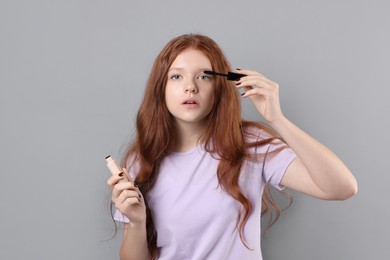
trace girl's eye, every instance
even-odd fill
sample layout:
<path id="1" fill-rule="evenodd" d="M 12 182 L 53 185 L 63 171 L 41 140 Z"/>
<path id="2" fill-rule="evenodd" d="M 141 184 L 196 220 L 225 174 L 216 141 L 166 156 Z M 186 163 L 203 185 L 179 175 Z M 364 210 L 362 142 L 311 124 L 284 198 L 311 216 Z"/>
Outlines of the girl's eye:
<path id="1" fill-rule="evenodd" d="M 179 75 L 175 75 L 177 74 L 170 76 L 170 79 L 176 80 L 180 79 L 181 76 Z"/>
<path id="2" fill-rule="evenodd" d="M 202 80 L 211 80 L 212 79 L 211 76 L 205 75 L 200 75 L 198 78 Z"/>

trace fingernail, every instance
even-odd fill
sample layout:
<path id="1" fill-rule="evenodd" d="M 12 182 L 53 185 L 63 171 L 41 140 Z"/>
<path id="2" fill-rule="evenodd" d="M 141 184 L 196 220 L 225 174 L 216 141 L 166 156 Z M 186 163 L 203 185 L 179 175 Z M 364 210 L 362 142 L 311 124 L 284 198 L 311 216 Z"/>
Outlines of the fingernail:
<path id="1" fill-rule="evenodd" d="M 118 174 L 120 177 L 123 177 L 124 173 L 122 172 Z"/>

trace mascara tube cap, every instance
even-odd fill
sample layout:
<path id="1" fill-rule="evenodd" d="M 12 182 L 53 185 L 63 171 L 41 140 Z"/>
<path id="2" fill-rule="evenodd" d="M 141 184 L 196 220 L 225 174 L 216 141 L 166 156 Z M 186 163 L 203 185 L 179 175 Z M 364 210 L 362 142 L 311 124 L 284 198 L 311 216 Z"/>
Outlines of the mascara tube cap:
<path id="1" fill-rule="evenodd" d="M 111 156 L 107 156 L 106 158 L 107 164 L 107 166 L 112 174 L 113 175 L 117 175 L 122 172 L 124 171 L 120 168 L 118 164 Z"/>

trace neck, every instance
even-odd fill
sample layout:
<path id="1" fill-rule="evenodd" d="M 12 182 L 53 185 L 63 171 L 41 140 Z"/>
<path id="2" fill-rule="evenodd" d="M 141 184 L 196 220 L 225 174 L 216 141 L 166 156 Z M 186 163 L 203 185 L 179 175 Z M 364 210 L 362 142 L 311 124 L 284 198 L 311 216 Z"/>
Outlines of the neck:
<path id="1" fill-rule="evenodd" d="M 205 125 L 203 124 L 198 124 L 181 122 L 177 122 L 177 134 L 178 134 L 174 150 L 178 152 L 183 152 L 188 151 L 197 146 L 199 142 L 199 140 L 205 129 Z"/>

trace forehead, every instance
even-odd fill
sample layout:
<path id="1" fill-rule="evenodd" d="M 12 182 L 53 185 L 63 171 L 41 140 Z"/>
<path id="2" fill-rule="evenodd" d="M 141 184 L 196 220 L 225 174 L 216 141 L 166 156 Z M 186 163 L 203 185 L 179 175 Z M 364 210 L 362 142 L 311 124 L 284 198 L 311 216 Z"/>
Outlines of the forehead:
<path id="1" fill-rule="evenodd" d="M 181 52 L 176 58 L 172 64 L 171 67 L 202 67 L 207 68 L 207 67 L 211 68 L 211 64 L 209 59 L 208 58 L 202 51 L 194 49 L 189 48 Z"/>

